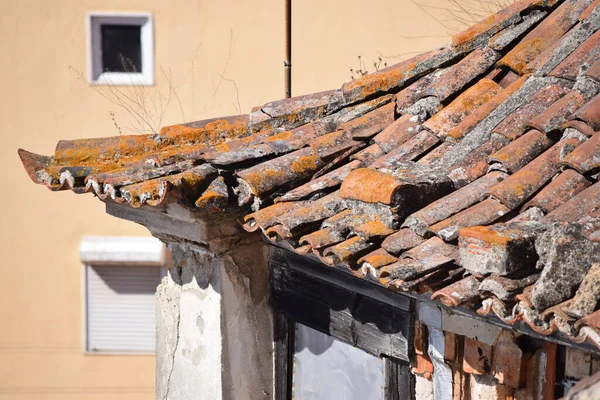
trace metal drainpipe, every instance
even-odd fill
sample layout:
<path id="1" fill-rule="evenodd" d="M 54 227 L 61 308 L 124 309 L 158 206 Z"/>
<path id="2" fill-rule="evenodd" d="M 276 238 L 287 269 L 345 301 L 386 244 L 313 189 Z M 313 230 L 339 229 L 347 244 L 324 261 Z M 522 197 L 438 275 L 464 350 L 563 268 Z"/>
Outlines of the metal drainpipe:
<path id="1" fill-rule="evenodd" d="M 292 70 L 291 62 L 292 48 L 291 44 L 292 36 L 291 26 L 292 20 L 291 21 L 292 15 L 291 5 L 292 0 L 285 0 L 285 58 L 284 62 L 285 90 L 285 98 L 291 98 L 291 68 Z"/>

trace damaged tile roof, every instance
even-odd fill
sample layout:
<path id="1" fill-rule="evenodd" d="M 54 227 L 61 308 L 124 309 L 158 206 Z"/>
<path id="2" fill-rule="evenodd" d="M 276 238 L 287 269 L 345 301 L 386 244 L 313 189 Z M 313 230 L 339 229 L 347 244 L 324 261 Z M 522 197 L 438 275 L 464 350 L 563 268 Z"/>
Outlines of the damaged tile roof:
<path id="1" fill-rule="evenodd" d="M 272 102 L 253 109 L 250 114 L 164 127 L 159 134 L 60 141 L 52 158 L 19 150 L 24 166 L 32 180 L 54 190 L 69 189 L 77 193 L 93 192 L 102 200 L 138 206 L 156 206 L 171 198 L 190 208 L 215 213 L 236 208 L 243 213 L 246 231 L 261 230 L 270 241 L 280 242 L 300 254 L 318 257 L 322 262 L 396 291 L 427 293 L 445 305 L 467 307 L 482 315 L 493 314 L 509 324 L 524 323 L 543 335 L 561 334 L 576 342 L 589 341 L 600 348 L 600 181 L 600 5 L 592 0 L 520 0 L 454 37 L 451 44 L 347 83 L 340 89 Z"/>

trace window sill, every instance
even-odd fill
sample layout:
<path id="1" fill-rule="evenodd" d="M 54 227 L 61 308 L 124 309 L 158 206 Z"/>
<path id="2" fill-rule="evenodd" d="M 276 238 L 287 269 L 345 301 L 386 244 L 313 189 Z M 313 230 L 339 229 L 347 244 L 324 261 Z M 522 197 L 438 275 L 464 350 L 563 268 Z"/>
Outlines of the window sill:
<path id="1" fill-rule="evenodd" d="M 89 351 L 84 351 L 84 356 L 90 356 L 94 357 L 99 356 L 139 356 L 148 357 L 150 356 L 155 357 L 156 354 L 153 352 L 132 352 L 120 351 L 122 352 L 116 351 L 95 351 L 97 352 Z"/>
<path id="2" fill-rule="evenodd" d="M 154 79 L 149 74 L 137 73 L 110 72 L 101 74 L 90 82 L 92 85 L 119 86 L 150 86 L 154 85 Z"/>

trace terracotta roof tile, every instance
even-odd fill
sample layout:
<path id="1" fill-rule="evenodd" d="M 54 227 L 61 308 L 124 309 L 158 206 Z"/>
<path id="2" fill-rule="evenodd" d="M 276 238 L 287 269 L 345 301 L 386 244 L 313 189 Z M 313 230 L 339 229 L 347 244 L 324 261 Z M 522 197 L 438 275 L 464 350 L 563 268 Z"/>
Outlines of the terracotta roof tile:
<path id="1" fill-rule="evenodd" d="M 568 169 L 557 176 L 528 202 L 523 207 L 524 210 L 533 207 L 539 208 L 545 213 L 549 213 L 572 198 L 587 187 L 591 185 L 591 182 L 580 174 L 573 170 Z"/>
<path id="2" fill-rule="evenodd" d="M 581 45 L 577 48 L 549 74 L 553 76 L 575 80 L 579 74 L 588 70 L 596 60 L 600 59 L 600 31 L 598 31 L 589 38 Z"/>
<path id="3" fill-rule="evenodd" d="M 497 52 L 489 48 L 475 50 L 460 61 L 452 66 L 437 71 L 420 79 L 402 91 L 397 96 L 397 106 L 399 111 L 419 100 L 431 96 L 436 97 L 439 101 L 443 101 L 450 97 L 478 76 L 482 74 L 496 62 L 499 57 Z"/>
<path id="4" fill-rule="evenodd" d="M 372 168 L 379 169 L 383 168 L 390 169 L 395 169 L 395 166 L 399 163 L 415 160 L 437 145 L 441 141 L 434 135 L 427 130 L 423 130 L 418 133 L 388 153 L 375 160 L 370 166 Z"/>
<path id="5" fill-rule="evenodd" d="M 555 143 L 546 134 L 536 130 L 530 130 L 530 131 L 493 154 L 489 158 L 489 162 L 501 164 L 503 169 L 510 173 L 514 173 L 531 161 L 548 148 Z"/>
<path id="6" fill-rule="evenodd" d="M 249 116 L 249 126 L 252 132 L 256 132 L 264 129 L 273 128 L 278 128 L 291 129 L 304 124 L 318 118 L 334 112 L 342 108 L 343 102 L 343 96 L 341 90 L 332 90 L 323 92 L 290 98 L 268 103 L 260 107 L 253 109 Z"/>
<path id="7" fill-rule="evenodd" d="M 479 298 L 479 293 L 478 289 L 481 282 L 473 276 L 471 275 L 450 285 L 432 294 L 432 299 L 440 301 L 443 304 L 450 306 L 457 307 L 466 303 L 470 302 Z M 467 357 L 467 352 L 465 348 L 465 357 Z M 466 341 L 469 337 L 464 337 Z"/>
<path id="8" fill-rule="evenodd" d="M 524 133 L 532 119 L 537 116 L 562 97 L 569 92 L 569 88 L 562 84 L 549 84 L 541 89 L 532 96 L 529 102 L 520 107 L 501 122 L 498 126 L 493 129 L 493 132 L 501 134 L 511 141 L 516 139 Z"/>
<path id="9" fill-rule="evenodd" d="M 482 177 L 454 192 L 432 203 L 407 217 L 403 225 L 410 228 L 422 236 L 426 233 L 428 227 L 441 221 L 453 215 L 478 202 L 490 187 L 504 179 L 507 175 L 501 172 L 496 171 Z"/>
<path id="10" fill-rule="evenodd" d="M 497 134 L 488 141 L 471 152 L 465 157 L 449 168 L 448 176 L 454 183 L 458 187 L 462 187 L 484 175 L 488 169 L 488 157 L 492 154 L 508 144 L 508 140 Z"/>
<path id="11" fill-rule="evenodd" d="M 374 137 L 373 141 L 381 147 L 386 153 L 391 151 L 398 146 L 402 144 L 418 133 L 421 121 L 419 117 L 407 114 L 401 116 L 391 124 L 388 126 L 380 133 Z"/>
<path id="12" fill-rule="evenodd" d="M 592 0 L 521 0 L 453 38 L 456 45 L 437 49 L 343 85 L 340 89 L 266 103 L 246 115 L 218 118 L 165 127 L 158 134 L 60 141 L 52 158 L 18 151 L 29 178 L 54 190 L 69 189 L 76 193 L 92 192 L 107 203 L 118 202 L 136 207 L 176 202 L 198 214 L 224 212 L 243 216 L 246 231 L 261 230 L 267 239 L 304 256 L 318 257 L 322 262 L 397 292 L 434 293 L 434 298 L 453 307 L 472 307 L 481 315 L 498 316 L 504 323 L 526 325 L 542 335 L 560 334 L 576 343 L 588 341 L 600 348 L 600 313 L 595 308 L 595 272 L 573 284 L 572 290 L 558 298 L 549 287 L 546 269 L 556 269 L 558 252 L 536 249 L 558 225 L 577 230 L 585 246 L 600 242 L 600 187 L 597 182 L 598 96 L 600 89 L 600 63 L 597 59 L 600 10 Z M 560 254 L 574 250 L 567 242 Z"/>
<path id="13" fill-rule="evenodd" d="M 424 123 L 423 126 L 440 137 L 443 138 L 466 117 L 467 117 L 496 95 L 501 89 L 500 85 L 489 79 L 483 79 L 478 82 L 466 90 L 447 106 Z"/>
<path id="14" fill-rule="evenodd" d="M 382 243 L 381 247 L 391 254 L 399 254 L 403 252 L 419 245 L 425 241 L 423 237 L 417 234 L 410 229 L 402 229 L 397 232 L 387 237 Z"/>
<path id="15" fill-rule="evenodd" d="M 562 160 L 563 163 L 575 169 L 582 174 L 594 173 L 600 171 L 600 133 L 597 133 L 568 155 Z"/>
<path id="16" fill-rule="evenodd" d="M 577 22 L 580 15 L 591 2 L 591 0 L 582 1 L 576 0 L 567 0 L 562 4 L 547 17 L 498 62 L 499 65 L 504 65 L 509 67 L 518 73 L 523 74 L 528 64 L 534 60 L 541 52 L 551 45 L 563 35 Z"/>
<path id="17" fill-rule="evenodd" d="M 448 46 L 418 55 L 412 58 L 374 73 L 365 76 L 347 83 L 343 85 L 342 90 L 346 104 L 352 103 L 366 99 L 376 95 L 397 91 L 409 81 L 432 71 L 459 56 L 452 47 Z"/>
<path id="18" fill-rule="evenodd" d="M 600 94 L 587 102 L 584 106 L 575 112 L 574 117 L 575 118 L 585 122 L 595 131 L 600 131 Z"/>
<path id="19" fill-rule="evenodd" d="M 447 139 L 455 142 L 460 140 L 488 116 L 494 110 L 501 104 L 505 102 L 509 97 L 522 87 L 522 86 L 529 77 L 526 76 L 519 79 L 502 90 L 479 108 L 473 112 L 455 127 L 446 135 Z"/>
<path id="20" fill-rule="evenodd" d="M 577 221 L 583 215 L 591 214 L 594 210 L 598 210 L 600 207 L 600 183 L 598 182 L 581 191 L 575 196 L 555 209 L 540 221 L 544 223 L 555 222 L 562 222 Z"/>
<path id="21" fill-rule="evenodd" d="M 450 241 L 458 238 L 459 229 L 477 225 L 488 225 L 504 217 L 510 210 L 503 204 L 493 199 L 487 199 L 479 203 L 474 205 L 452 216 L 429 227 L 428 231 L 439 236 L 446 241 Z"/>
<path id="22" fill-rule="evenodd" d="M 532 7 L 543 5 L 544 1 L 534 0 L 521 0 L 513 3 L 499 12 L 491 15 L 480 22 L 453 36 L 452 42 L 454 46 L 458 46 L 464 48 L 470 48 L 483 45 L 491 36 L 517 22 L 521 19 L 520 14 Z"/>
<path id="23" fill-rule="evenodd" d="M 555 175 L 559 172 L 561 158 L 575 149 L 580 143 L 577 139 L 569 139 L 565 140 L 561 140 L 514 174 L 488 190 L 489 195 L 497 199 L 511 209 L 515 209 L 526 201 Z"/>

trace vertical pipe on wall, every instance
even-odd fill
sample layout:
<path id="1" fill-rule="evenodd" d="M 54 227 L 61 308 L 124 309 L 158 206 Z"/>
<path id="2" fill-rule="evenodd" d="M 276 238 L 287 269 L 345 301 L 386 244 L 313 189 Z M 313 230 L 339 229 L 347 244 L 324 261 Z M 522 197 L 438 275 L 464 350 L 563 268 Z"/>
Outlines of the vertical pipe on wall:
<path id="1" fill-rule="evenodd" d="M 291 47 L 292 33 L 291 29 L 292 19 L 291 0 L 285 0 L 285 57 L 284 61 L 285 91 L 285 98 L 291 97 Z"/>

